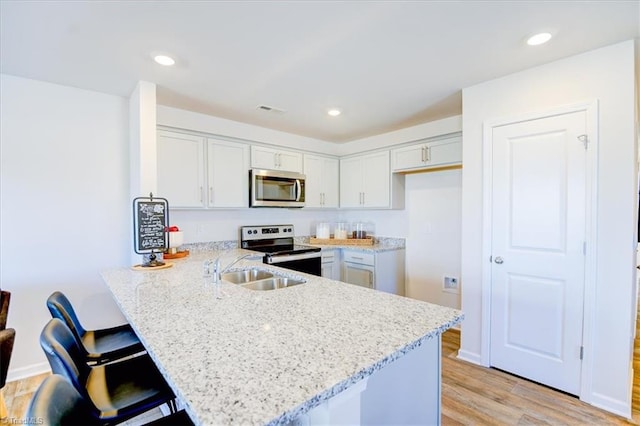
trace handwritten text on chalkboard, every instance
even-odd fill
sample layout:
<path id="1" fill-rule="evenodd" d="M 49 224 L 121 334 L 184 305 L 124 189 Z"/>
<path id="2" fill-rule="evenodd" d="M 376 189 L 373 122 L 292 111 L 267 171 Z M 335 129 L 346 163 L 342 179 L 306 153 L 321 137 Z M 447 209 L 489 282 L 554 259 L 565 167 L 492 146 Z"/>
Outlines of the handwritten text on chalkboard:
<path id="1" fill-rule="evenodd" d="M 139 201 L 137 205 L 137 211 L 138 221 L 137 219 L 138 230 L 137 247 L 138 251 L 155 250 L 164 250 L 166 246 L 166 236 L 165 232 L 166 222 L 166 208 L 167 206 L 165 202 L 147 201 Z"/>

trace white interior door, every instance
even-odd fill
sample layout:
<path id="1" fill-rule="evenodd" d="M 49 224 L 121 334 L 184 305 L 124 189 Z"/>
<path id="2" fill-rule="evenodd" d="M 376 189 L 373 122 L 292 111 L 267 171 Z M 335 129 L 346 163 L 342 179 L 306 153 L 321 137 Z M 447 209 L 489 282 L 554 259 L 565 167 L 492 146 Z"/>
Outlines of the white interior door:
<path id="1" fill-rule="evenodd" d="M 493 129 L 492 150 L 492 283 L 491 306 L 490 362 L 493 366 L 578 396 L 580 390 L 584 284 L 585 280 L 586 150 L 582 135 L 586 134 L 586 113 L 581 111 L 500 126 Z"/>

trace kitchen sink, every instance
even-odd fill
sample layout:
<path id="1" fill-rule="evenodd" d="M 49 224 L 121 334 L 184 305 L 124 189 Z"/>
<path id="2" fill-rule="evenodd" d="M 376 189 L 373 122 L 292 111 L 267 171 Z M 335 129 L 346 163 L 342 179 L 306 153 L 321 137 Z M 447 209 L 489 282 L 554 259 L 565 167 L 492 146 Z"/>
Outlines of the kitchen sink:
<path id="1" fill-rule="evenodd" d="M 236 284 L 248 289 L 259 291 L 271 290 L 289 287 L 305 283 L 307 280 L 291 278 L 282 276 L 274 276 L 274 274 L 270 272 L 256 268 L 252 268 L 228 272 L 221 275 L 221 280 Z"/>
<path id="2" fill-rule="evenodd" d="M 296 279 L 285 277 L 272 277 L 274 278 L 269 278 L 255 281 L 244 284 L 242 284 L 242 287 L 253 290 L 262 291 L 271 290 L 289 287 L 305 283 L 305 280 Z"/>
<path id="3" fill-rule="evenodd" d="M 248 269 L 235 271 L 222 274 L 220 279 L 236 284 L 244 284 L 273 277 L 272 273 L 262 270 L 254 268 Z"/>

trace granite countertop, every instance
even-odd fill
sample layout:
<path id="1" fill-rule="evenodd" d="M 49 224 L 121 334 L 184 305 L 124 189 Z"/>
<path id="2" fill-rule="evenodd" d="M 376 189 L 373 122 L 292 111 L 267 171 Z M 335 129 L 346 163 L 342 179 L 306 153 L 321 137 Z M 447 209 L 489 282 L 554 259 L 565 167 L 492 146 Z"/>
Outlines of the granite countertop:
<path id="1" fill-rule="evenodd" d="M 333 250 L 346 249 L 373 253 L 380 252 L 405 249 L 405 238 L 385 237 L 373 237 L 374 241 L 374 245 L 364 246 L 354 245 L 320 244 L 316 243 L 310 244 L 310 236 L 298 236 L 293 238 L 296 244 L 309 245 L 322 248 L 324 250 Z M 192 252 L 198 252 L 216 250 L 234 249 L 239 247 L 237 240 L 228 240 L 226 241 L 218 241 L 202 243 L 196 243 L 186 244 L 180 249 L 186 249 Z"/>
<path id="2" fill-rule="evenodd" d="M 172 260 L 172 268 L 152 271 L 136 271 L 126 268 L 103 271 L 102 275 L 123 313 L 135 329 L 165 377 L 197 424 L 285 424 L 335 395 L 461 321 L 463 313 L 453 309 L 267 265 L 255 260 L 243 259 L 232 269 L 253 266 L 283 274 L 308 279 L 306 284 L 270 291 L 254 291 L 226 282 L 221 283 L 222 299 L 215 299 L 212 286 L 203 279 L 203 260 L 223 256 L 221 262 L 224 266 L 238 255 L 253 253 L 239 248 L 220 251 L 200 251 L 184 259 Z"/>

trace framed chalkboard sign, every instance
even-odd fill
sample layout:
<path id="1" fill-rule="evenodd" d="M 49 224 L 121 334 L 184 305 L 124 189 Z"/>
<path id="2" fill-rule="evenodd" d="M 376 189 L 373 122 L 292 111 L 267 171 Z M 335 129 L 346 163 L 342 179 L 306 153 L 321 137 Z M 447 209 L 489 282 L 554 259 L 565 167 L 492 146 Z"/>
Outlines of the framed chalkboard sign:
<path id="1" fill-rule="evenodd" d="M 168 247 L 168 240 L 165 230 L 169 222 L 168 213 L 169 209 L 168 202 L 165 198 L 155 198 L 151 193 L 149 197 L 138 197 L 134 199 L 133 204 L 134 226 L 134 249 L 137 254 L 146 254 L 163 251 Z"/>

